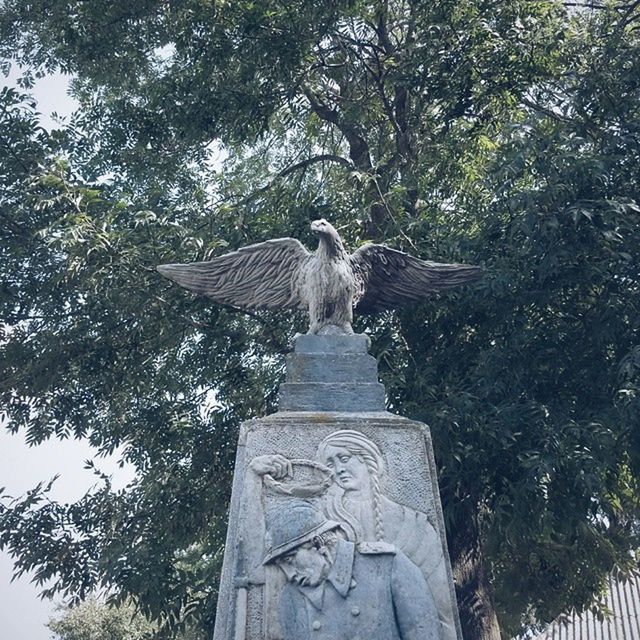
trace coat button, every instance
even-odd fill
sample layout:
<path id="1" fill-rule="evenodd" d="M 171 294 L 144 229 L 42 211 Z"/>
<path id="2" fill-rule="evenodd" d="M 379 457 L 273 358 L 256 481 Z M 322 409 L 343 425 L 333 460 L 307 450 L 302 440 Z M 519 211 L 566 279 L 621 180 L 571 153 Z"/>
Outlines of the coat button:
<path id="1" fill-rule="evenodd" d="M 351 609 L 351 613 L 353 616 L 357 616 L 360 614 L 360 610 L 359 607 L 355 606 Z"/>
<path id="2" fill-rule="evenodd" d="M 316 620 L 314 620 L 311 625 L 314 630 L 319 630 L 321 627 L 322 626 L 320 621 Z"/>

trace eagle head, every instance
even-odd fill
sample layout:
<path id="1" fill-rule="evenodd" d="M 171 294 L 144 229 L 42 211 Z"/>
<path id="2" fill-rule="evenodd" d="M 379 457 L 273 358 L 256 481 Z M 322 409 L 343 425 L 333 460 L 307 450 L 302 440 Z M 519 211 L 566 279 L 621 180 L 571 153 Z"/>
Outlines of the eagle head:
<path id="1" fill-rule="evenodd" d="M 342 256 L 345 252 L 341 238 L 337 231 L 329 222 L 324 219 L 313 220 L 310 227 L 314 234 L 319 236 L 319 249 L 328 255 L 333 256 Z"/>
<path id="2" fill-rule="evenodd" d="M 311 231 L 315 234 L 322 236 L 328 237 L 334 239 L 340 239 L 339 235 L 335 228 L 327 221 L 324 219 L 318 219 L 311 222 Z"/>

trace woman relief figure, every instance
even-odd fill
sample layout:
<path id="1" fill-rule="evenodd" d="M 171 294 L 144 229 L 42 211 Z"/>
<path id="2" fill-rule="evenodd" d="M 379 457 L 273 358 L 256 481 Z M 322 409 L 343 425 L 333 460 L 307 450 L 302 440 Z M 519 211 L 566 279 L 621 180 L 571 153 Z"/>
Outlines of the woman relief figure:
<path id="1" fill-rule="evenodd" d="M 385 471 L 384 460 L 377 444 L 356 430 L 340 430 L 329 435 L 319 444 L 315 460 L 329 468 L 333 482 L 325 493 L 323 508 L 328 519 L 340 522 L 350 538 L 357 542 L 369 542 L 382 541 L 392 544 L 403 552 L 422 572 L 431 590 L 438 609 L 444 639 L 451 640 L 456 637 L 449 586 L 440 537 L 425 514 L 393 501 L 384 494 L 382 487 Z M 282 477 L 291 470 L 286 458 L 278 455 L 255 458 L 250 467 L 259 475 L 269 474 L 275 477 Z"/>
<path id="2" fill-rule="evenodd" d="M 327 493 L 325 508 L 329 517 L 344 522 L 353 532 L 356 541 L 384 541 L 393 544 L 400 549 L 416 564 L 421 567 L 430 563 L 429 574 L 443 560 L 439 537 L 425 514 L 401 505 L 386 497 L 380 487 L 385 472 L 383 458 L 376 444 L 357 431 L 344 430 L 333 433 L 323 440 L 318 448 L 316 458 L 331 470 L 335 482 Z"/>
<path id="3" fill-rule="evenodd" d="M 352 430 L 341 430 L 328 435 L 317 448 L 316 459 L 326 465 L 332 472 L 334 483 L 326 495 L 325 510 L 328 517 L 344 523 L 346 529 L 352 531 L 355 541 L 382 541 L 393 544 L 420 568 L 431 590 L 438 609 L 444 638 L 455 638 L 455 629 L 448 581 L 440 537 L 425 514 L 393 501 L 384 494 L 381 487 L 385 472 L 384 460 L 378 446 L 360 432 Z"/>

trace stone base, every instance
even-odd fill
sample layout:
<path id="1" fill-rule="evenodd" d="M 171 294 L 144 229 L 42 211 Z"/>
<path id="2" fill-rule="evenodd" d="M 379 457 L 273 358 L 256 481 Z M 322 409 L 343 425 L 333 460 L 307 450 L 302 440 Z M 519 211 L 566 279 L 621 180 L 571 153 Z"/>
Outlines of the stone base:
<path id="1" fill-rule="evenodd" d="M 268 515 L 295 500 L 305 499 L 356 542 L 357 558 L 367 556 L 367 562 L 391 562 L 394 557 L 411 565 L 421 589 L 434 602 L 439 620 L 439 640 L 462 640 L 445 538 L 429 429 L 424 425 L 381 411 L 351 412 L 285 411 L 241 425 L 229 519 L 229 527 L 219 595 L 214 640 L 285 640 L 281 615 L 284 594 L 295 590 L 280 566 L 262 563 L 272 553 L 276 543 Z M 326 612 L 307 602 L 305 611 L 286 609 L 296 616 L 309 617 L 307 631 L 294 640 L 313 638 L 336 640 L 359 637 L 369 640 L 391 640 L 372 607 L 357 607 L 350 591 L 336 598 L 345 604 Z M 292 460 L 292 478 L 266 472 L 271 460 Z M 339 470 L 331 460 L 345 449 L 350 456 L 351 474 Z M 358 472 L 371 491 L 367 498 L 355 489 Z M 308 372 L 318 365 L 313 359 L 303 360 L 299 366 Z M 341 634 L 328 639 L 329 628 L 338 621 Z M 397 625 L 396 621 L 385 620 L 385 624 Z M 307 599 L 300 597 L 303 609 Z M 423 640 L 433 640 L 431 633 Z"/>
<path id="2" fill-rule="evenodd" d="M 385 398 L 384 387 L 377 381 L 377 361 L 367 353 L 369 342 L 368 336 L 362 334 L 346 335 L 313 335 L 308 334 L 298 336 L 295 341 L 294 350 L 287 358 L 287 378 L 285 383 L 280 386 L 279 411 L 385 411 Z"/>

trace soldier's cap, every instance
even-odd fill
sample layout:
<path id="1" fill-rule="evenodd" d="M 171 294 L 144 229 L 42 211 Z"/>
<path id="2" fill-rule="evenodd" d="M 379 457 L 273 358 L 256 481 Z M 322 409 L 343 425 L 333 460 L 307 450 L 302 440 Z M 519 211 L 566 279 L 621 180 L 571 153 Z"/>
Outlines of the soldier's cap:
<path id="1" fill-rule="evenodd" d="M 315 507 L 310 503 L 304 500 L 293 498 L 289 500 L 280 500 L 266 511 L 266 523 L 267 537 L 270 542 L 262 564 L 266 565 L 271 563 L 303 544 L 324 533 L 340 527 L 340 523 L 328 519 Z"/>

